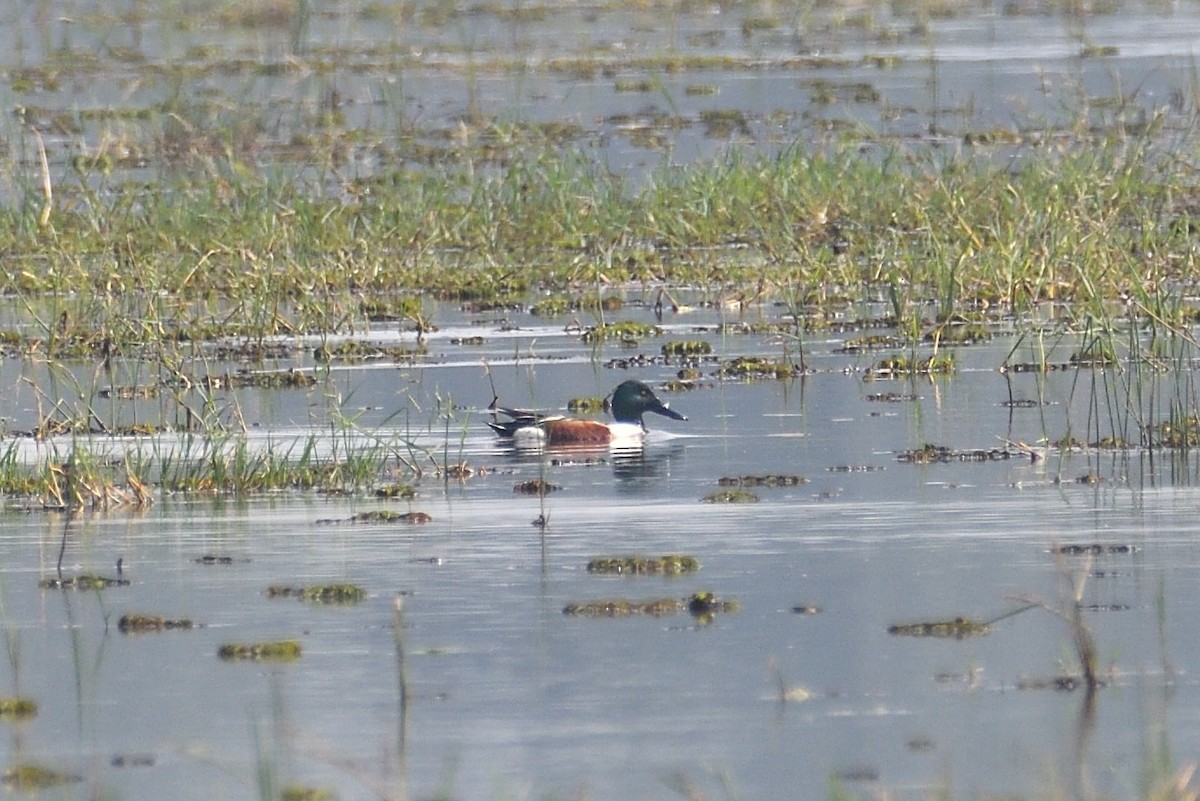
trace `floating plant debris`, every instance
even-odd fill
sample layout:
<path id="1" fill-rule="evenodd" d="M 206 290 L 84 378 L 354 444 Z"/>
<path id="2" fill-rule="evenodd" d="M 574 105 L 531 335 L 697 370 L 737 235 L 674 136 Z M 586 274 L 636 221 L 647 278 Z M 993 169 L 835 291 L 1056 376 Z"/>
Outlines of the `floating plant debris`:
<path id="1" fill-rule="evenodd" d="M 233 556 L 225 555 L 206 554 L 191 560 L 195 563 L 208 566 L 217 565 L 231 565 L 237 562 L 249 562 L 250 560 L 246 558 L 240 558 L 236 559 Z"/>
<path id="2" fill-rule="evenodd" d="M 562 490 L 562 486 L 551 484 L 541 479 L 531 479 L 526 481 L 519 483 L 514 486 L 514 493 L 530 495 L 538 495 L 543 496 L 551 492 Z"/>
<path id="3" fill-rule="evenodd" d="M 800 365 L 785 361 L 774 360 L 764 357 L 739 356 L 729 360 L 723 363 L 716 373 L 717 377 L 728 378 L 761 379 L 788 379 L 801 375 L 804 371 Z"/>
<path id="4" fill-rule="evenodd" d="M 282 597 L 295 598 L 311 603 L 322 604 L 358 604 L 367 597 L 367 592 L 359 586 L 351 584 L 331 584 L 299 587 L 293 587 L 278 585 L 269 586 L 265 592 L 268 598 L 278 598 Z"/>
<path id="5" fill-rule="evenodd" d="M 312 374 L 291 368 L 285 371 L 268 372 L 244 371 L 205 376 L 196 382 L 209 390 L 221 390 L 250 388 L 273 389 L 306 388 L 314 386 L 318 381 Z"/>
<path id="6" fill-rule="evenodd" d="M 942 345 L 971 345 L 990 340 L 993 335 L 983 324 L 975 323 L 954 323 L 941 326 L 925 334 L 924 340 Z"/>
<path id="7" fill-rule="evenodd" d="M 334 801 L 336 795 L 328 789 L 299 786 L 289 786 L 283 788 L 280 794 L 280 801 Z"/>
<path id="8" fill-rule="evenodd" d="M 155 757 L 151 754 L 137 753 L 131 754 L 116 754 L 110 760 L 110 765 L 116 768 L 139 767 L 152 767 L 156 762 Z"/>
<path id="9" fill-rule="evenodd" d="M 571 616 L 594 617 L 662 616 L 686 611 L 698 617 L 708 617 L 721 612 L 736 612 L 739 608 L 737 601 L 720 599 L 711 592 L 699 592 L 681 599 L 671 598 L 662 598 L 643 601 L 634 601 L 623 599 L 615 599 L 587 602 L 570 602 L 563 609 L 563 614 Z"/>
<path id="10" fill-rule="evenodd" d="M 301 643 L 295 639 L 257 643 L 232 643 L 221 645 L 218 651 L 218 657 L 223 660 L 232 661 L 238 660 L 249 661 L 295 661 L 301 657 Z"/>
<path id="11" fill-rule="evenodd" d="M 1083 676 L 1065 674 L 1044 678 L 1022 678 L 1017 683 L 1017 690 L 1050 690 L 1064 692 L 1070 692 L 1087 686 L 1087 681 Z M 1105 686 L 1105 681 L 1097 682 L 1097 686 Z"/>
<path id="12" fill-rule="evenodd" d="M 919 395 L 908 393 L 903 393 L 888 392 L 884 393 L 867 394 L 864 399 L 869 402 L 898 403 L 915 402 L 921 399 Z"/>
<path id="13" fill-rule="evenodd" d="M 911 358 L 903 356 L 895 356 L 884 358 L 868 369 L 867 378 L 883 379 L 915 375 L 949 374 L 955 371 L 955 361 L 949 354 L 931 356 L 926 358 Z"/>
<path id="14" fill-rule="evenodd" d="M 1126 544 L 1117 544 L 1105 545 L 1097 543 L 1087 544 L 1070 543 L 1058 545 L 1051 549 L 1052 553 L 1068 555 L 1097 555 L 1108 554 L 1123 555 L 1135 553 L 1138 549 L 1136 545 Z"/>
<path id="15" fill-rule="evenodd" d="M 796 486 L 807 483 L 807 478 L 797 475 L 776 474 L 778 475 L 748 475 L 737 477 L 723 477 L 717 480 L 720 486 L 742 486 L 771 487 Z"/>
<path id="16" fill-rule="evenodd" d="M 333 361 L 350 362 L 357 362 L 381 359 L 389 359 L 398 363 L 411 362 L 427 355 L 427 350 L 422 344 L 412 348 L 400 346 L 382 347 L 357 341 L 348 341 L 335 345 L 323 345 L 314 349 L 313 355 L 315 362 L 324 363 Z"/>
<path id="17" fill-rule="evenodd" d="M 419 511 L 401 513 L 390 510 L 370 510 L 358 513 L 348 518 L 322 518 L 315 521 L 316 525 L 333 525 L 345 523 L 393 523 L 422 524 L 431 522 L 432 518 L 429 514 Z"/>
<path id="18" fill-rule="evenodd" d="M 394 483 L 377 487 L 374 492 L 375 497 L 386 498 L 399 498 L 405 500 L 411 500 L 416 497 L 418 493 L 415 487 L 411 485 L 399 483 Z"/>
<path id="19" fill-rule="evenodd" d="M 611 574 L 677 574 L 694 572 L 700 570 L 700 564 L 694 557 L 685 555 L 666 555 L 658 557 L 630 556 L 614 557 L 600 557 L 590 560 L 587 564 L 588 573 Z"/>
<path id="20" fill-rule="evenodd" d="M 587 343 L 594 343 L 609 340 L 629 340 L 634 341 L 646 338 L 661 336 L 663 332 L 661 327 L 650 324 L 633 321 L 622 321 L 614 323 L 601 324 L 587 329 L 582 333 L 582 340 Z"/>
<path id="21" fill-rule="evenodd" d="M 31 699 L 15 696 L 14 697 L 0 698 L 0 720 L 21 720 L 36 716 L 38 709 L 37 703 Z"/>
<path id="22" fill-rule="evenodd" d="M 904 344 L 898 337 L 889 335 L 871 335 L 848 340 L 840 347 L 834 349 L 833 353 L 844 354 L 855 354 L 874 349 L 895 348 Z"/>
<path id="23" fill-rule="evenodd" d="M 712 353 L 713 348 L 709 342 L 702 340 L 678 340 L 665 343 L 661 346 L 661 353 L 666 357 L 691 357 L 708 355 Z"/>
<path id="24" fill-rule="evenodd" d="M 965 618 L 960 617 L 947 621 L 922 622 L 907 624 L 894 624 L 888 627 L 888 633 L 894 636 L 945 638 L 962 639 L 977 635 L 982 636 L 990 632 L 990 626 L 985 622 L 975 621 Z"/>
<path id="25" fill-rule="evenodd" d="M 959 462 L 978 462 L 1007 460 L 1013 458 L 1036 459 L 1036 455 L 1024 450 L 997 449 L 978 449 L 954 450 L 949 447 L 931 444 L 927 444 L 910 451 L 903 451 L 897 454 L 897 461 L 915 464 L 925 464 Z"/>
<path id="26" fill-rule="evenodd" d="M 731 489 L 714 491 L 704 496 L 699 500 L 705 503 L 757 503 L 759 500 L 758 496 L 753 493 L 743 490 Z"/>
<path id="27" fill-rule="evenodd" d="M 582 397 L 569 400 L 567 406 L 568 411 L 579 413 L 597 413 L 605 410 L 606 406 L 606 402 L 604 398 L 596 397 Z"/>
<path id="28" fill-rule="evenodd" d="M 125 614 L 118 620 L 118 630 L 123 633 L 138 633 L 157 632 L 169 630 L 187 630 L 195 627 L 194 621 L 187 619 L 172 620 L 161 617 L 136 614 Z"/>
<path id="29" fill-rule="evenodd" d="M 12 789 L 24 791 L 50 788 L 64 784 L 82 782 L 82 776 L 49 768 L 33 763 L 18 763 L 6 769 L 0 778 L 0 782 Z"/>
<path id="30" fill-rule="evenodd" d="M 60 578 L 46 578 L 39 581 L 38 586 L 43 589 L 63 589 L 94 590 L 120 586 L 129 586 L 130 580 L 122 578 L 110 578 L 97 575 L 84 574 L 79 576 Z"/>

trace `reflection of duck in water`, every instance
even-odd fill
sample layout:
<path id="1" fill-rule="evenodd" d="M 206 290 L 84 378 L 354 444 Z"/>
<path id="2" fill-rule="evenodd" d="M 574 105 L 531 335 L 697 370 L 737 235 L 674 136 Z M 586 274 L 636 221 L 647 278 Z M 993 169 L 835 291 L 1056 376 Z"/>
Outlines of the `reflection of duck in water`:
<path id="1" fill-rule="evenodd" d="M 687 420 L 685 416 L 673 410 L 659 399 L 650 387 L 643 382 L 631 379 L 623 382 L 612 393 L 608 405 L 614 419 L 614 423 L 606 424 L 598 421 L 568 418 L 560 415 L 546 416 L 534 412 L 493 406 L 493 411 L 504 414 L 512 419 L 502 422 L 487 422 L 501 437 L 511 438 L 517 447 L 566 446 L 591 447 L 607 445 L 613 447 L 637 447 L 642 444 L 646 431 L 643 416 L 645 412 L 653 412 L 677 420 Z"/>

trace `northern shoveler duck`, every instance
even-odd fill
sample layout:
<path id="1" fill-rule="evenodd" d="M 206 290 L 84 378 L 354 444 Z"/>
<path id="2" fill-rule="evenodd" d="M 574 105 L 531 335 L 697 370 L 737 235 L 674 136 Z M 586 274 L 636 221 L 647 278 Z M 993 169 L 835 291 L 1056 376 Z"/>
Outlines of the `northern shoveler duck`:
<path id="1" fill-rule="evenodd" d="M 613 391 L 607 404 L 615 421 L 611 424 L 590 420 L 568 418 L 560 415 L 548 416 L 529 411 L 494 406 L 493 411 L 501 413 L 512 419 L 502 422 L 487 422 L 502 437 L 511 438 L 518 447 L 565 446 L 593 447 L 604 445 L 616 446 L 620 445 L 637 446 L 642 443 L 646 430 L 643 415 L 647 412 L 652 412 L 677 420 L 687 420 L 686 416 L 672 409 L 660 400 L 649 386 L 640 381 L 631 379 L 623 382 Z"/>

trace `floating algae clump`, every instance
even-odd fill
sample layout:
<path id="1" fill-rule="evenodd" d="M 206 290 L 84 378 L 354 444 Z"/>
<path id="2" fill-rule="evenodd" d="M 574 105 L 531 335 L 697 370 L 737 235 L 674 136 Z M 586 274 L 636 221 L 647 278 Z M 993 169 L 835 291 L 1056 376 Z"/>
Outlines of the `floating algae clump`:
<path id="1" fill-rule="evenodd" d="M 333 801 L 336 797 L 334 793 L 324 788 L 316 788 L 297 786 L 284 787 L 280 795 L 281 801 Z"/>
<path id="2" fill-rule="evenodd" d="M 605 399 L 597 397 L 583 397 L 581 398 L 574 398 L 569 401 L 567 405 L 567 409 L 572 412 L 581 413 L 597 413 L 605 410 Z"/>
<path id="3" fill-rule="evenodd" d="M 894 356 L 882 359 L 869 369 L 867 373 L 867 378 L 890 378 L 923 374 L 929 375 L 936 374 L 948 374 L 955 371 L 955 362 L 952 356 L 945 354 L 931 356 L 927 358 L 911 358 L 903 356 Z"/>
<path id="4" fill-rule="evenodd" d="M 9 720 L 20 720 L 36 716 L 38 709 L 36 702 L 30 699 L 15 696 L 7 698 L 0 698 L 0 719 Z"/>
<path id="5" fill-rule="evenodd" d="M 754 475 L 723 477 L 718 480 L 719 486 L 762 486 L 766 487 L 789 486 L 795 486 L 807 483 L 807 479 L 801 476 L 795 475 L 775 474 L 777 475 Z"/>
<path id="6" fill-rule="evenodd" d="M 712 492 L 704 496 L 701 501 L 707 503 L 755 503 L 759 501 L 758 496 L 753 493 L 743 490 L 729 489 Z"/>
<path id="7" fill-rule="evenodd" d="M 514 485 L 514 493 L 530 495 L 537 495 L 542 496 L 562 489 L 562 486 L 551 484 L 541 479 L 532 479 Z"/>
<path id="8" fill-rule="evenodd" d="M 282 662 L 295 661 L 301 657 L 301 645 L 296 639 L 270 642 L 245 644 L 235 643 L 223 644 L 218 650 L 218 657 L 223 660 L 232 661 L 236 660 L 253 661 L 275 661 Z"/>
<path id="9" fill-rule="evenodd" d="M 786 361 L 779 361 L 761 357 L 753 357 L 741 356 L 724 362 L 717 372 L 717 376 L 726 378 L 767 379 L 784 379 L 791 378 L 801 375 L 804 369 L 800 366 Z"/>
<path id="10" fill-rule="evenodd" d="M 709 342 L 701 340 L 677 340 L 662 344 L 661 350 L 662 355 L 667 357 L 690 356 L 699 356 L 712 354 L 713 347 Z"/>
<path id="11" fill-rule="evenodd" d="M 42 766 L 35 763 L 18 763 L 7 769 L 0 778 L 0 782 L 13 789 L 20 790 L 30 790 L 43 789 L 69 783 L 75 783 L 83 780 L 79 775 L 67 773 Z"/>
<path id="12" fill-rule="evenodd" d="M 307 602 L 321 604 L 356 604 L 367 598 L 367 592 L 359 586 L 351 584 L 310 585 L 306 587 L 271 586 L 267 588 L 266 595 L 271 598 L 282 597 L 294 597 Z"/>
<path id="13" fill-rule="evenodd" d="M 888 633 L 896 636 L 947 638 L 963 639 L 971 636 L 988 634 L 991 630 L 987 623 L 959 617 L 952 620 L 946 621 L 922 622 L 907 624 L 894 624 L 888 627 Z"/>
<path id="14" fill-rule="evenodd" d="M 700 567 L 699 562 L 694 557 L 685 555 L 666 555 L 659 557 L 628 556 L 618 557 L 601 557 L 588 561 L 587 568 L 588 573 L 611 574 L 678 574 L 696 572 Z"/>
<path id="15" fill-rule="evenodd" d="M 663 331 L 660 327 L 650 324 L 631 321 L 621 321 L 614 323 L 597 325 L 586 330 L 581 337 L 584 342 L 593 343 L 609 340 L 635 340 L 662 335 Z"/>
<path id="16" fill-rule="evenodd" d="M 161 617 L 135 614 L 125 614 L 118 620 L 118 629 L 123 633 L 135 633 L 154 632 L 178 629 L 192 629 L 194 625 L 193 621 L 189 619 L 172 620 Z"/>
<path id="17" fill-rule="evenodd" d="M 85 574 L 79 576 L 60 578 L 48 578 L 40 580 L 38 586 L 43 589 L 71 589 L 86 590 L 101 589 L 118 586 L 126 586 L 130 584 L 129 579 L 118 578 L 114 579 L 96 575 Z"/>
<path id="18" fill-rule="evenodd" d="M 587 602 L 570 602 L 563 609 L 563 614 L 571 616 L 588 617 L 627 617 L 643 615 L 655 617 L 687 611 L 696 617 L 708 620 L 718 612 L 737 612 L 739 608 L 737 601 L 720 599 L 711 592 L 703 591 L 681 599 L 671 598 L 662 598 L 643 601 L 633 601 L 625 599 L 611 599 Z"/>

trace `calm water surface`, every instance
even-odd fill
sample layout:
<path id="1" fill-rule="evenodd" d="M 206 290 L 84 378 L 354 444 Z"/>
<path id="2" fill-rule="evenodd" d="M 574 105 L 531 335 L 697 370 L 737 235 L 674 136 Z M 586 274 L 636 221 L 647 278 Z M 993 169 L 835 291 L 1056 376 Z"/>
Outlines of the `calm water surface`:
<path id="1" fill-rule="evenodd" d="M 0 585 L 8 652 L 3 685 L 39 701 L 39 716 L 7 728 L 6 762 L 32 760 L 70 770 L 84 779 L 61 795 L 139 798 L 261 798 L 257 777 L 335 790 L 339 798 L 673 798 L 694 790 L 710 798 L 825 797 L 835 783 L 854 793 L 924 797 L 944 786 L 955 795 L 1069 793 L 1139 798 L 1155 765 L 1176 769 L 1200 748 L 1196 605 L 1200 557 L 1193 535 L 1200 493 L 1193 484 L 1194 461 L 1141 451 L 1083 452 L 920 466 L 899 462 L 897 453 L 929 442 L 966 450 L 1059 436 L 1086 420 L 1088 371 L 1012 376 L 1013 396 L 1043 399 L 1040 408 L 1008 409 L 1009 383 L 997 369 L 1013 345 L 1007 337 L 959 352 L 960 371 L 939 381 L 864 381 L 862 371 L 875 357 L 837 353 L 842 335 L 808 343 L 806 379 L 736 383 L 706 377 L 701 388 L 668 396 L 690 421 L 649 420 L 654 433 L 641 458 L 552 459 L 503 449 L 484 425 L 491 381 L 506 404 L 561 408 L 570 397 L 604 393 L 628 375 L 661 384 L 677 366 L 607 367 L 609 359 L 658 352 L 658 340 L 590 352 L 556 326 L 514 314 L 489 329 L 442 308 L 426 365 L 348 367 L 330 372 L 317 388 L 240 397 L 248 422 L 288 432 L 326 396 L 344 390 L 366 425 L 405 409 L 417 440 L 489 471 L 462 482 L 423 478 L 413 502 L 281 493 L 248 501 L 163 497 L 149 511 L 87 516 L 68 530 L 67 570 L 111 573 L 121 557 L 132 585 L 96 593 L 39 590 L 36 579 L 54 572 L 64 518 L 12 509 L 3 514 L 5 560 Z M 1054 542 L 1133 546 L 1134 552 L 1063 559 L 1066 574 L 1088 577 L 1083 600 L 1110 685 L 1088 702 L 1083 692 L 1018 689 L 1019 682 L 1076 670 L 1068 628 L 1039 608 L 999 621 L 990 635 L 959 640 L 891 636 L 892 623 L 1000 616 L 1030 598 L 1059 606 L 1063 579 L 1049 550 Z M 584 620 L 561 613 L 570 601 L 682 597 L 704 589 L 738 601 L 741 609 L 704 623 L 689 615 Z M 599 577 L 584 570 L 593 556 L 628 554 L 694 554 L 703 569 L 685 577 Z M 669 318 L 666 338 L 703 337 L 723 356 L 782 353 L 779 339 L 714 333 L 720 313 L 701 311 Z M 327 608 L 263 596 L 267 585 L 354 581 L 372 594 L 359 606 Z M 304 657 L 292 664 L 224 663 L 215 655 L 222 642 L 299 638 Z M 757 489 L 759 504 L 701 504 L 721 476 L 801 474 L 808 484 Z M 115 623 L 126 612 L 193 618 L 203 629 L 123 636 Z M 427 511 L 428 525 L 317 523 L 377 508 Z M 515 483 L 542 475 L 563 488 L 542 500 L 513 492 Z M 403 593 L 403 703 L 392 604 Z M 484 331 L 486 344 L 465 350 L 449 341 L 463 330 Z M 779 701 L 779 681 L 808 690 L 808 700 Z M 457 403 L 448 442 L 437 398 Z M 906 403 L 869 400 L 883 391 L 915 395 Z M 197 565 L 204 554 L 232 556 L 233 565 Z M 653 319 L 649 311 L 628 307 L 622 319 Z"/>

